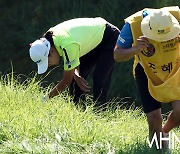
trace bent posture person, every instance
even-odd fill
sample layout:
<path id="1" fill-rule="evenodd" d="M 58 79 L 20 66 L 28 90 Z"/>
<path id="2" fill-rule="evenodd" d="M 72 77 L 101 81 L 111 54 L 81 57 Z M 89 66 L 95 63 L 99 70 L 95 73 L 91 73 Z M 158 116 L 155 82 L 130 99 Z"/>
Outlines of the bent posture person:
<path id="1" fill-rule="evenodd" d="M 152 137 L 156 131 L 158 137 L 161 131 L 168 133 L 171 129 L 180 125 L 180 53 L 179 42 L 180 26 L 178 21 L 180 21 L 179 11 L 179 7 L 165 7 L 167 8 L 155 9 L 144 9 L 125 19 L 125 23 L 119 36 L 117 42 L 114 52 L 114 56 L 115 60 L 119 62 L 128 60 L 135 56 L 134 69 L 134 73 L 136 81 L 142 102 L 143 107 L 146 114 L 149 127 L 150 136 Z M 173 110 L 169 115 L 167 120 L 165 124 L 162 129 L 161 103 L 171 103 Z"/>
<path id="2" fill-rule="evenodd" d="M 71 90 L 75 94 L 74 100 L 77 101 L 81 95 L 85 92 L 89 92 L 90 88 L 86 80 L 87 77 L 91 69 L 95 66 L 95 69 L 93 73 L 93 92 L 94 100 L 101 103 L 105 103 L 107 100 L 107 95 L 110 85 L 111 77 L 114 64 L 113 52 L 119 33 L 119 29 L 102 18 L 98 17 L 96 18 L 79 18 L 66 21 L 59 24 L 49 29 L 44 35 L 44 37 L 33 42 L 30 48 L 30 56 L 33 61 L 38 64 L 38 73 L 40 74 L 45 73 L 49 65 L 50 66 L 58 65 L 62 56 L 64 63 L 64 69 L 63 76 L 62 80 L 58 83 L 50 93 L 49 98 L 56 96 L 60 92 L 62 92 L 65 88 L 71 84 Z M 74 83 L 73 78 L 75 81 Z"/>

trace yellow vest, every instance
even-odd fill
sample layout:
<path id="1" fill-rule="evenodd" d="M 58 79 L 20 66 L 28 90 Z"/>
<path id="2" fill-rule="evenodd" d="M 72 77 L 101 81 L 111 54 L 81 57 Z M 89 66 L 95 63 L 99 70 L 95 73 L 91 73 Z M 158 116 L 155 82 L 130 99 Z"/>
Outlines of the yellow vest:
<path id="1" fill-rule="evenodd" d="M 148 85 L 149 91 L 152 97 L 161 102 L 171 102 L 176 100 L 180 100 L 180 46 L 178 38 L 177 38 L 164 42 L 157 42 L 149 39 L 149 44 L 148 48 L 137 55 L 135 56 L 134 67 L 135 68 L 138 62 L 139 63 L 143 66 L 145 72 L 148 79 Z M 128 22 L 130 25 L 134 41 L 133 46 L 136 45 L 138 37 L 143 35 L 141 31 L 141 22 L 143 17 L 142 16 L 142 11 L 147 10 L 155 10 L 153 9 L 148 9 L 148 8 L 134 14 L 131 16 L 125 19 L 125 22 Z M 179 8 L 180 7 L 177 6 L 173 7 L 168 7 L 162 8 L 168 10 L 180 23 L 180 13 Z"/>

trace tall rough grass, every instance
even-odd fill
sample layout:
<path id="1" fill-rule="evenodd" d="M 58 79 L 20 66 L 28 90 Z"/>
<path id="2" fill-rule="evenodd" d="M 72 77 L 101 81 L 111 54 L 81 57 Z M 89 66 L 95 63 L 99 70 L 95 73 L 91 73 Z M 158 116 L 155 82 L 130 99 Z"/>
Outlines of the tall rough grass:
<path id="1" fill-rule="evenodd" d="M 149 148 L 146 139 L 148 132 L 145 116 L 140 109 L 132 107 L 128 109 L 123 109 L 119 108 L 113 109 L 110 106 L 106 111 L 94 110 L 92 105 L 87 105 L 86 110 L 81 110 L 83 108 L 74 106 L 71 97 L 65 92 L 54 98 L 45 102 L 42 99 L 43 95 L 51 89 L 51 86 L 46 90 L 41 88 L 41 83 L 34 78 L 32 79 L 27 79 L 25 82 L 21 83 L 11 75 L 8 75 L 0 80 L 0 153 L 60 153 L 64 154 L 68 153 L 75 154 L 116 154 L 127 153 L 131 154 L 158 153 L 160 152 Z M 180 149 L 180 145 L 176 145 L 176 149 L 172 152 L 178 153 Z M 174 129 L 178 136 L 180 136 L 179 129 Z M 93 104 L 89 98 L 89 104 Z"/>

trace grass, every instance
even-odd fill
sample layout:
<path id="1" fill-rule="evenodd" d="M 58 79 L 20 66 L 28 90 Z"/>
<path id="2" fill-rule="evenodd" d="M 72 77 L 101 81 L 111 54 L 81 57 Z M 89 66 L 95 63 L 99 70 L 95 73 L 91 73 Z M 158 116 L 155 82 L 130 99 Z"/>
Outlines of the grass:
<path id="1" fill-rule="evenodd" d="M 8 76 L 0 81 L 0 153 L 43 153 L 82 154 L 108 154 L 135 153 L 139 154 L 148 153 L 154 153 L 159 152 L 149 148 L 146 139 L 148 132 L 145 116 L 139 108 L 130 107 L 129 109 L 122 109 L 120 108 L 114 109 L 110 106 L 107 111 L 94 110 L 92 105 L 87 105 L 86 110 L 82 110 L 81 107 L 75 107 L 71 99 L 67 92 L 65 92 L 54 98 L 45 102 L 42 101 L 43 94 L 49 91 L 50 87 L 45 90 L 41 88 L 39 80 L 38 82 L 33 79 L 27 79 L 25 82 L 21 83 L 15 80 L 13 76 Z M 180 149 L 180 146 L 178 144 L 173 152 L 177 154 Z M 173 131 L 179 136 L 178 128 Z M 89 99 L 89 104 L 92 104 L 91 100 Z"/>

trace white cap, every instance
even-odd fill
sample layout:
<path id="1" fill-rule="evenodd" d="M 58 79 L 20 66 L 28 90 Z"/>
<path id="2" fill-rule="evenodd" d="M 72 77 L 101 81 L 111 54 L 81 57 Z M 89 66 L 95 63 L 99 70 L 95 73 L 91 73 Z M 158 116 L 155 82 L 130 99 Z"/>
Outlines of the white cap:
<path id="1" fill-rule="evenodd" d="M 50 42 L 45 38 L 41 38 L 37 40 L 32 43 L 30 49 L 29 48 L 29 53 L 31 58 L 38 66 L 38 74 L 41 74 L 46 72 L 48 68 L 48 57 L 50 49 L 51 45 L 50 47 Z"/>

